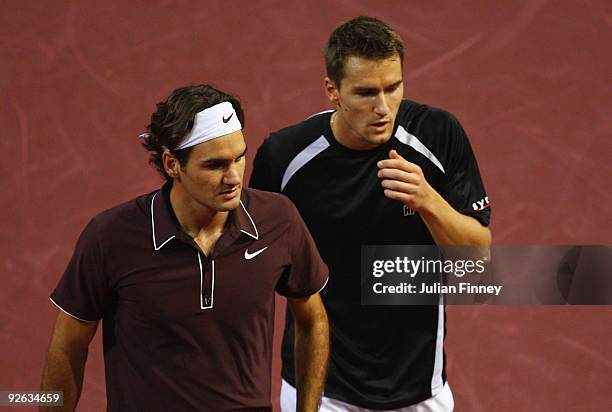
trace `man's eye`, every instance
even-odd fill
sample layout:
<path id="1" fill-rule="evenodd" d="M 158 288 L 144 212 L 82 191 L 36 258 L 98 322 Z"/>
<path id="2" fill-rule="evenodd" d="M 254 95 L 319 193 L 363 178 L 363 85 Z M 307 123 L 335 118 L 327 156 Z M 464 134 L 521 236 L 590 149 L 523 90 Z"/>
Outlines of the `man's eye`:
<path id="1" fill-rule="evenodd" d="M 206 163 L 204 164 L 204 168 L 209 169 L 218 169 L 224 167 L 224 164 L 220 162 L 209 162 L 211 163 Z"/>

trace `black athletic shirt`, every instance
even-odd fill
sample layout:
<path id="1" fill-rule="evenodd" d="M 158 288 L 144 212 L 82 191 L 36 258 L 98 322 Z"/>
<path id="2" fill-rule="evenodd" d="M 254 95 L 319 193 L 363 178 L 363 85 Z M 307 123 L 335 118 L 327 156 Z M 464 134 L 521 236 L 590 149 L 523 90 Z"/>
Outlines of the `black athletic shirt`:
<path id="1" fill-rule="evenodd" d="M 271 134 L 264 142 L 256 154 L 250 185 L 255 188 L 283 193 L 294 202 L 305 221 L 330 271 L 330 281 L 321 294 L 327 308 L 331 330 L 331 355 L 325 396 L 365 408 L 392 409 L 408 406 L 431 397 L 441 389 L 445 381 L 443 342 L 444 338 L 444 306 L 361 306 L 360 301 L 360 245 L 389 244 L 434 244 L 432 236 L 419 216 L 401 203 L 385 197 L 377 173 L 377 161 L 388 158 L 390 149 L 394 149 L 407 160 L 420 166 L 428 182 L 459 212 L 477 218 L 484 226 L 489 224 L 490 210 L 476 161 L 464 130 L 456 119 L 448 112 L 404 99 L 400 105 L 392 136 L 388 142 L 374 149 L 362 151 L 350 150 L 336 141 L 330 127 L 331 111 L 319 113 L 300 123 Z M 293 319 L 288 313 L 282 349 L 282 378 L 295 386 L 293 351 Z"/>

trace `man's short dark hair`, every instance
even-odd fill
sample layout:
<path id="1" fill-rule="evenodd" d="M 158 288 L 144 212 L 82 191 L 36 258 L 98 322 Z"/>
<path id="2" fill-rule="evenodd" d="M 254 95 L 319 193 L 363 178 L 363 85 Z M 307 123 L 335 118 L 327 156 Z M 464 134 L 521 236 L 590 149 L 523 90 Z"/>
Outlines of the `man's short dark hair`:
<path id="1" fill-rule="evenodd" d="M 400 36 L 385 23 L 377 18 L 363 16 L 359 16 L 344 23 L 335 29 L 330 36 L 324 50 L 327 73 L 328 77 L 339 87 L 344 74 L 344 69 L 347 59 L 351 56 L 374 60 L 386 59 L 396 54 L 400 56 L 400 61 L 403 65 L 404 49 Z"/>
<path id="2" fill-rule="evenodd" d="M 147 126 L 148 136 L 144 140 L 143 145 L 150 153 L 150 162 L 167 181 L 172 181 L 171 177 L 165 172 L 162 160 L 162 156 L 165 149 L 169 150 L 178 160 L 183 169 L 187 163 L 192 147 L 179 150 L 174 150 L 193 127 L 196 114 L 205 109 L 226 101 L 231 103 L 244 129 L 244 114 L 239 100 L 235 97 L 225 93 L 209 85 L 202 84 L 175 89 L 167 99 L 157 104 L 157 109 L 151 116 L 151 123 Z"/>

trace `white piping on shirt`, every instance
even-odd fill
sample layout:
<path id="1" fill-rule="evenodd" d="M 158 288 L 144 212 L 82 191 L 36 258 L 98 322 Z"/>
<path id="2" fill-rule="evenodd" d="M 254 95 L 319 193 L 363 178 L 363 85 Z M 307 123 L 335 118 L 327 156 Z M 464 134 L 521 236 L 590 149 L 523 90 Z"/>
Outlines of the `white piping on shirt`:
<path id="1" fill-rule="evenodd" d="M 209 309 L 213 308 L 214 304 L 214 298 L 215 276 L 214 259 L 211 260 L 212 268 L 211 270 L 212 274 L 212 279 L 211 298 L 210 305 L 204 306 L 203 286 L 204 276 L 201 258 L 200 257 L 200 253 L 198 250 L 197 254 L 199 265 L 201 278 L 200 287 L 200 296 L 201 308 L 202 310 Z"/>
<path id="2" fill-rule="evenodd" d="M 174 235 L 170 237 L 160 245 L 158 247 L 157 245 L 155 233 L 155 229 L 154 214 L 153 208 L 154 200 L 157 195 L 160 192 L 157 192 L 153 197 L 151 200 L 151 207 L 150 205 L 151 213 L 152 235 L 154 249 L 157 251 L 159 250 L 167 243 L 175 237 L 175 235 Z"/>
<path id="3" fill-rule="evenodd" d="M 431 384 L 431 390 L 432 396 L 437 395 L 442 389 L 444 385 L 442 374 L 444 366 L 443 364 L 444 360 L 444 307 L 444 296 L 440 293 L 438 307 L 438 321 L 436 337 L 436 341 L 434 363 Z"/>
<path id="4" fill-rule="evenodd" d="M 329 280 L 329 274 L 323 286 L 316 292 L 315 291 L 315 295 L 316 293 L 320 293 L 326 286 Z"/>
<path id="5" fill-rule="evenodd" d="M 444 174 L 445 172 L 444 168 L 441 163 L 431 151 L 415 136 L 409 133 L 400 125 L 397 129 L 395 136 L 402 143 L 411 147 L 434 163 Z"/>
<path id="6" fill-rule="evenodd" d="M 252 237 L 256 240 L 258 240 L 258 231 L 256 226 L 251 216 L 246 209 L 246 208 L 242 202 L 242 200 L 240 200 L 240 204 L 247 215 L 255 231 L 255 235 L 252 234 L 246 231 L 241 229 L 241 233 L 242 232 Z"/>
<path id="7" fill-rule="evenodd" d="M 330 146 L 330 144 L 322 134 L 320 137 L 305 148 L 292 159 L 283 175 L 281 183 L 281 193 L 289 181 L 295 173 L 316 156 Z"/>
<path id="8" fill-rule="evenodd" d="M 49 296 L 50 301 L 58 308 L 63 312 L 71 317 L 81 321 L 91 323 L 95 323 L 99 321 L 97 320 L 89 320 L 81 318 L 78 317 L 72 314 L 65 310 L 59 305 L 50 297 Z"/>
<path id="9" fill-rule="evenodd" d="M 334 109 L 328 109 L 330 110 L 326 110 L 315 113 L 308 117 L 307 119 L 309 119 L 315 116 L 326 113 L 333 112 L 336 110 Z"/>

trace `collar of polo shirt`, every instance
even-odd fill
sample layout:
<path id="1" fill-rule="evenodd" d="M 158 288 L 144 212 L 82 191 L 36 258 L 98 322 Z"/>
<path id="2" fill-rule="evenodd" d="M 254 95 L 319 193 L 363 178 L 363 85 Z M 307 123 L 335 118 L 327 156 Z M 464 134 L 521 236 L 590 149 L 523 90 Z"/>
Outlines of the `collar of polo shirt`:
<path id="1" fill-rule="evenodd" d="M 173 214 L 169 200 L 169 194 L 171 187 L 171 183 L 167 183 L 152 197 L 150 205 L 151 218 L 152 240 L 153 246 L 155 250 L 159 250 L 182 232 L 175 222 L 176 219 Z M 251 215 L 247 210 L 247 206 L 241 198 L 240 206 L 230 212 L 230 224 L 237 228 L 242 233 L 249 236 L 255 240 L 259 240 L 259 233 L 256 225 Z"/>

